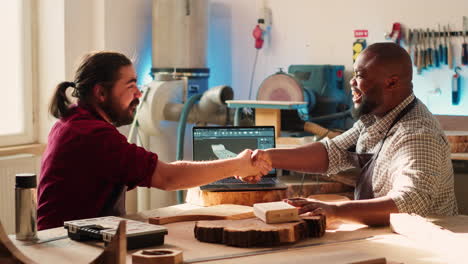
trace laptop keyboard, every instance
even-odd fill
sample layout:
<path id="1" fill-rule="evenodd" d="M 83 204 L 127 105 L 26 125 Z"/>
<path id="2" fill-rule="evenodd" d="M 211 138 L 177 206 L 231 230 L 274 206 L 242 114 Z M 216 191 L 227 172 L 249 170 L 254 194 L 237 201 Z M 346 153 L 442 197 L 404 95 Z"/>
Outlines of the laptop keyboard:
<path id="1" fill-rule="evenodd" d="M 212 184 L 216 185 L 233 184 L 251 184 L 237 179 L 233 177 L 229 177 L 231 178 L 227 178 L 211 183 Z M 262 177 L 260 181 L 255 184 L 276 184 L 277 182 L 275 178 L 267 177 Z"/>

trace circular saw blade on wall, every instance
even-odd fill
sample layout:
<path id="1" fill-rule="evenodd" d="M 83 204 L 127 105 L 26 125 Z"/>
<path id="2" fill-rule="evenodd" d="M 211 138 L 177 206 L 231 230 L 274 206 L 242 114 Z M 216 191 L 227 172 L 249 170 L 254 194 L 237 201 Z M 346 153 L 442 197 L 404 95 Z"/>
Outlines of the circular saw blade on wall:
<path id="1" fill-rule="evenodd" d="M 302 86 L 294 77 L 288 74 L 281 72 L 279 72 L 268 77 L 262 82 L 257 93 L 257 100 L 276 101 L 304 101 L 304 94 Z"/>

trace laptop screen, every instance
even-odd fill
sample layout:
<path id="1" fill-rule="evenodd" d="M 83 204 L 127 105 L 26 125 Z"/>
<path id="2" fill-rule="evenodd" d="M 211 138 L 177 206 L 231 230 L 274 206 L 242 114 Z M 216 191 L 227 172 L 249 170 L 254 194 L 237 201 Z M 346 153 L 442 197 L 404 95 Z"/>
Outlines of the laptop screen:
<path id="1" fill-rule="evenodd" d="M 275 131 L 273 126 L 257 126 L 253 127 L 193 127 L 193 161 L 203 161 L 229 158 L 234 157 L 239 153 L 246 149 L 266 149 L 275 147 Z M 268 174 L 276 174 L 276 170 L 272 170 Z"/>

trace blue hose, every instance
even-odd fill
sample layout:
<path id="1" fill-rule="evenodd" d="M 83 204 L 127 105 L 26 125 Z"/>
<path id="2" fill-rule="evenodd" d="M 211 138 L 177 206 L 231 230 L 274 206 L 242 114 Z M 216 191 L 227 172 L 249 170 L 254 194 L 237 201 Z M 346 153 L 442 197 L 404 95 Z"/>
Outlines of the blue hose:
<path id="1" fill-rule="evenodd" d="M 179 118 L 179 122 L 177 130 L 177 145 L 176 160 L 183 160 L 184 152 L 184 140 L 186 124 L 187 119 L 191 109 L 196 102 L 201 98 L 203 94 L 197 94 L 191 97 L 190 97 L 188 101 L 184 104 L 182 111 Z M 184 191 L 181 190 L 177 191 L 177 201 L 179 204 L 183 203 L 184 198 L 183 196 L 183 192 Z"/>

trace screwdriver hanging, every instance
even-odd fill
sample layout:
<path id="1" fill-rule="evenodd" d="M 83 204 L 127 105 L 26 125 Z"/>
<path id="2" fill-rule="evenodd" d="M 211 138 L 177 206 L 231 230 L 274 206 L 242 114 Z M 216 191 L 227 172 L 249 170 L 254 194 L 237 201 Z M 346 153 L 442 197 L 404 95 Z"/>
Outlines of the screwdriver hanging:
<path id="1" fill-rule="evenodd" d="M 433 60 L 434 66 L 438 68 L 440 66 L 439 59 L 439 53 L 437 40 L 438 40 L 437 38 L 434 30 L 432 30 L 431 35 L 431 37 L 433 41 Z"/>
<path id="2" fill-rule="evenodd" d="M 425 32 L 421 29 L 420 28 L 421 42 L 421 54 L 420 52 L 421 58 L 421 65 L 422 69 L 425 69 L 427 66 L 427 47 L 425 38 L 424 33 Z"/>
<path id="3" fill-rule="evenodd" d="M 468 28 L 468 17 L 464 16 L 463 17 L 463 35 L 462 54 L 462 58 L 461 60 L 463 65 L 468 65 L 468 49 L 466 41 L 466 39 Z"/>
<path id="4" fill-rule="evenodd" d="M 443 27 L 444 31 L 444 46 L 443 50 L 444 62 L 445 65 L 448 65 L 448 38 L 447 36 L 448 34 L 446 26 Z"/>
<path id="5" fill-rule="evenodd" d="M 433 67 L 434 65 L 434 59 L 435 61 L 433 50 L 430 32 L 429 28 L 427 28 L 426 31 L 426 37 L 428 50 L 427 48 L 428 55 L 427 53 L 428 58 L 428 62 L 427 66 L 429 67 Z"/>
<path id="6" fill-rule="evenodd" d="M 439 23 L 438 25 L 438 30 L 439 36 L 438 34 L 439 40 L 439 48 L 438 46 L 439 60 L 440 64 L 444 64 L 445 60 L 444 55 L 444 50 L 443 37 L 443 33 L 441 32 L 441 28 Z"/>
<path id="7" fill-rule="evenodd" d="M 450 25 L 447 25 L 447 30 L 448 30 L 447 34 L 449 34 L 447 45 L 447 57 L 448 57 L 447 61 L 449 69 L 453 69 L 453 53 L 451 45 L 450 34 L 449 35 L 450 29 Z"/>
<path id="8" fill-rule="evenodd" d="M 423 59 L 424 55 L 421 32 L 420 30 L 416 30 L 417 34 L 417 52 L 415 57 L 417 65 L 417 73 L 420 74 L 422 73 L 423 63 Z"/>

